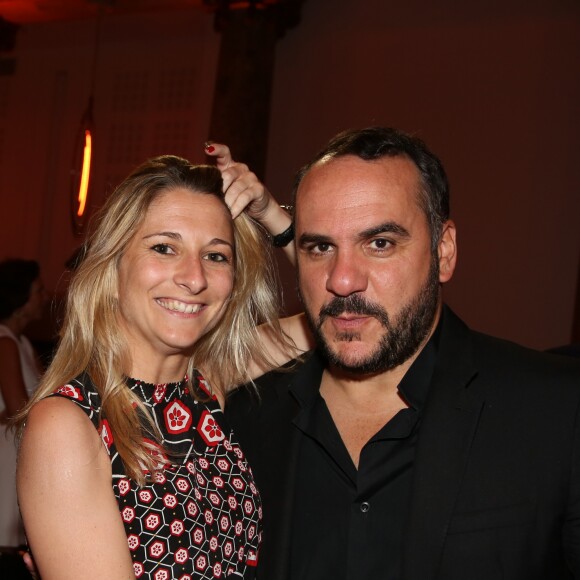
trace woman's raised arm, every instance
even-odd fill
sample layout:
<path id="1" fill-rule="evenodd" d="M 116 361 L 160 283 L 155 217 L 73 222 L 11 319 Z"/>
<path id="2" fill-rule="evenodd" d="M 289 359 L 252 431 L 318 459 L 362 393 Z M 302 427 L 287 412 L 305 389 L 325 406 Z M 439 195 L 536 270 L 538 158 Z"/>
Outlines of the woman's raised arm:
<path id="1" fill-rule="evenodd" d="M 234 219 L 243 211 L 264 226 L 272 237 L 286 231 L 292 224 L 292 218 L 288 212 L 276 202 L 273 196 L 246 164 L 234 161 L 229 148 L 224 144 L 210 143 L 205 146 L 206 154 L 214 158 L 222 174 L 224 185 L 225 199 Z M 280 319 L 280 325 L 283 332 L 289 337 L 295 348 L 291 349 L 277 341 L 270 328 L 264 324 L 259 329 L 264 345 L 268 348 L 272 360 L 281 366 L 291 359 L 312 348 L 314 344 L 304 313 Z M 292 264 L 296 265 L 295 243 L 288 243 L 283 248 L 287 257 Z M 256 377 L 268 370 L 257 367 L 251 369 L 251 376 Z"/>
<path id="2" fill-rule="evenodd" d="M 274 237 L 286 231 L 292 224 L 292 218 L 286 210 L 278 204 L 270 192 L 251 170 L 244 163 L 240 163 L 233 160 L 228 146 L 216 143 L 210 143 L 205 146 L 206 154 L 215 158 L 217 167 L 221 171 L 224 183 L 225 200 L 231 212 L 234 219 L 244 210 L 251 217 L 260 223 Z M 295 248 L 293 243 L 288 243 L 283 248 L 286 255 L 292 264 L 296 264 Z"/>

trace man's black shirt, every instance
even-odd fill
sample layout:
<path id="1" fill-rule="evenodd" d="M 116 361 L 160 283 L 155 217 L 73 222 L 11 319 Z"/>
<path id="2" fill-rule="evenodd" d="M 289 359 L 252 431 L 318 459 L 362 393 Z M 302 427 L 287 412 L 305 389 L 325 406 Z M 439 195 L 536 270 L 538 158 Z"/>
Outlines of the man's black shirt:
<path id="1" fill-rule="evenodd" d="M 410 500 L 414 457 L 422 409 L 426 400 L 436 358 L 436 339 L 432 338 L 410 367 L 397 388 L 409 407 L 398 412 L 362 449 L 357 471 L 336 428 L 325 402 L 318 392 L 324 364 L 316 356 L 305 364 L 310 368 L 303 375 L 299 370 L 289 389 L 301 408 L 293 424 L 302 434 L 298 455 L 290 562 L 292 580 L 326 580 L 400 579 L 402 575 L 402 561 L 403 533 Z M 318 372 L 313 372 L 312 365 L 320 365 Z"/>
<path id="2" fill-rule="evenodd" d="M 436 360 L 425 401 L 412 436 L 416 435 L 411 474 L 412 487 L 403 510 L 402 564 L 397 561 L 406 579 L 444 578 L 448 580 L 535 580 L 580 578 L 580 367 L 575 359 L 548 355 L 470 330 L 449 308 L 443 307 L 436 345 Z M 261 580 L 290 580 L 291 556 L 295 556 L 294 569 L 313 556 L 291 547 L 299 528 L 308 535 L 303 542 L 312 553 L 320 540 L 325 558 L 333 541 L 323 539 L 329 528 L 305 530 L 292 522 L 299 500 L 307 507 L 340 487 L 343 480 L 333 473 L 327 481 L 316 482 L 311 472 L 320 470 L 318 464 L 298 472 L 299 444 L 307 438 L 293 422 L 303 409 L 290 389 L 308 382 L 316 396 L 325 364 L 310 352 L 302 363 L 272 372 L 256 380 L 255 389 L 237 389 L 228 399 L 225 411 L 251 466 L 263 501 L 263 541 L 258 558 L 257 577 Z M 391 560 L 384 544 L 397 540 L 379 518 L 378 532 L 371 528 L 373 549 L 367 542 L 361 549 L 372 557 L 372 549 L 379 552 L 378 560 Z M 348 535 L 343 545 L 333 545 L 329 560 L 321 564 L 321 580 L 336 575 L 337 566 L 326 572 L 338 557 L 347 562 Z M 309 479 L 318 487 L 306 490 L 311 499 L 297 497 L 297 480 Z M 353 495 L 343 494 L 348 504 L 344 511 L 353 509 Z M 371 495 L 369 501 L 368 515 L 378 506 Z M 346 566 L 338 572 L 338 580 L 346 578 Z M 362 566 L 357 569 L 357 576 L 364 579 Z M 344 516 L 346 530 L 352 525 Z"/>

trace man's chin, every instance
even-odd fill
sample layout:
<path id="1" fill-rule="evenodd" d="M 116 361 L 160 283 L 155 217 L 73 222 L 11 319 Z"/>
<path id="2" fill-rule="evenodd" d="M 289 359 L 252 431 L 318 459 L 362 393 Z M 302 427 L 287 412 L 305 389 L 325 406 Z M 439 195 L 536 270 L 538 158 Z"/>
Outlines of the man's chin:
<path id="1" fill-rule="evenodd" d="M 330 346 L 326 342 L 323 350 L 328 361 L 332 365 L 346 372 L 354 374 L 367 374 L 369 365 L 374 358 L 375 353 L 368 347 L 360 343 L 356 344 L 351 342 L 347 345 L 343 343 L 340 345 L 347 348 L 336 348 L 336 346 Z"/>

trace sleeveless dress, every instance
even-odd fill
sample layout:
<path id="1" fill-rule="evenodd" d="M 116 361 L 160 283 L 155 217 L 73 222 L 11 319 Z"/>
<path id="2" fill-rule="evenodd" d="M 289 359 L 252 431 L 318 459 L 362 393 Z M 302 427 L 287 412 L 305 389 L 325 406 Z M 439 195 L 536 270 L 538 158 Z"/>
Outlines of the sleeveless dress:
<path id="1" fill-rule="evenodd" d="M 97 429 L 110 456 L 112 468 L 112 484 L 126 532 L 136 577 L 150 580 L 250 579 L 254 578 L 261 536 L 262 506 L 252 473 L 233 433 L 226 423 L 218 401 L 210 395 L 205 380 L 198 374 L 192 383 L 200 402 L 191 396 L 186 382 L 155 385 L 132 379 L 127 380 L 128 387 L 143 401 L 163 437 L 162 445 L 169 452 L 166 456 L 159 449 L 158 458 L 165 469 L 142 487 L 127 477 L 106 418 L 100 415 L 101 401 L 88 375 L 84 374 L 55 391 L 55 395 L 69 398 L 87 414 Z"/>
<path id="2" fill-rule="evenodd" d="M 24 531 L 18 507 L 15 479 L 16 467 L 16 450 L 13 432 L 6 429 L 4 425 L 0 425 L 0 546 L 18 546 L 25 543 Z M 0 324 L 0 338 L 6 337 L 14 341 L 18 347 L 21 371 L 26 390 L 29 397 L 33 394 L 38 385 L 39 377 L 39 370 L 37 366 L 34 350 L 29 340 L 24 336 L 16 336 L 7 326 Z M 5 407 L 4 401 L 0 393 L 0 412 L 4 411 Z"/>

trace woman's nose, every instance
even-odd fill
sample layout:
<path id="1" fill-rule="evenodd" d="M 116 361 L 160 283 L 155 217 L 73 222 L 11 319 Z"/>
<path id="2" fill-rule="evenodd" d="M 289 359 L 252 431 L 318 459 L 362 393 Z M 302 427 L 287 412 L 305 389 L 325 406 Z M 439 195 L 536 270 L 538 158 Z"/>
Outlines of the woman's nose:
<path id="1" fill-rule="evenodd" d="M 198 256 L 194 257 L 184 257 L 181 261 L 175 275 L 174 279 L 177 284 L 188 289 L 193 294 L 198 294 L 207 288 L 208 284 L 202 260 Z"/>

